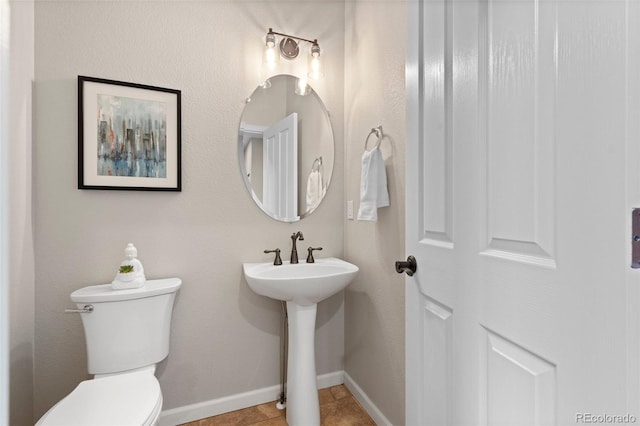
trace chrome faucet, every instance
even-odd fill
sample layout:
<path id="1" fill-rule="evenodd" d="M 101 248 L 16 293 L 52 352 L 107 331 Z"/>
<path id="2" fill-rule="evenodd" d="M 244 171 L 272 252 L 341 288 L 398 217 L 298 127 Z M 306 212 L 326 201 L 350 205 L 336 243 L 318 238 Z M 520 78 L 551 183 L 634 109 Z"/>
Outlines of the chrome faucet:
<path id="1" fill-rule="evenodd" d="M 295 264 L 299 263 L 298 260 L 298 256 L 296 244 L 297 240 L 303 241 L 304 239 L 303 235 L 299 230 L 298 232 L 291 235 L 292 243 L 292 248 L 290 260 L 290 264 Z"/>

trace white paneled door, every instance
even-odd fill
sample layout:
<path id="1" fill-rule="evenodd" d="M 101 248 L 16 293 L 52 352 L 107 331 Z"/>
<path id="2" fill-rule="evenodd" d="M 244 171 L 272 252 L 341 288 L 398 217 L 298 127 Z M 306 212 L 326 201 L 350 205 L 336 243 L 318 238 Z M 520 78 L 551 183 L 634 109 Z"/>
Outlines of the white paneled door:
<path id="1" fill-rule="evenodd" d="M 287 222 L 294 222 L 299 220 L 298 209 L 298 134 L 297 126 L 298 122 L 297 113 L 293 113 L 274 124 L 265 130 L 263 136 L 263 206 L 274 218 Z"/>
<path id="2" fill-rule="evenodd" d="M 417 258 L 417 274 L 406 279 L 406 355 L 407 359 L 406 422 L 409 426 L 478 425 L 554 425 L 640 423 L 638 385 L 640 380 L 639 325 L 640 274 L 630 268 L 631 208 L 640 204 L 640 83 L 640 6 L 633 0 L 410 0 L 409 6 L 409 37 L 407 71 L 408 114 L 406 251 Z"/>

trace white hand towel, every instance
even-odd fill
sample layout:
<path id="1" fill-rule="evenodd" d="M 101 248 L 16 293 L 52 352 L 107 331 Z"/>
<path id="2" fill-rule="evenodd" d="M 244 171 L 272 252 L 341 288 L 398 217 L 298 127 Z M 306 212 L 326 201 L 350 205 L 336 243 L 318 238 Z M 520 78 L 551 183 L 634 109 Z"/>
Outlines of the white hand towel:
<path id="1" fill-rule="evenodd" d="M 360 203 L 357 220 L 373 221 L 377 221 L 377 208 L 384 207 L 389 205 L 389 197 L 387 187 L 386 171 L 382 154 L 378 147 L 370 151 L 365 151 L 362 157 L 362 164 L 360 194 Z"/>
<path id="2" fill-rule="evenodd" d="M 319 204 L 323 197 L 326 190 L 324 184 L 322 175 L 319 170 L 312 170 L 308 177 L 307 184 L 306 201 L 307 207 L 306 211 L 308 212 L 316 208 Z"/>

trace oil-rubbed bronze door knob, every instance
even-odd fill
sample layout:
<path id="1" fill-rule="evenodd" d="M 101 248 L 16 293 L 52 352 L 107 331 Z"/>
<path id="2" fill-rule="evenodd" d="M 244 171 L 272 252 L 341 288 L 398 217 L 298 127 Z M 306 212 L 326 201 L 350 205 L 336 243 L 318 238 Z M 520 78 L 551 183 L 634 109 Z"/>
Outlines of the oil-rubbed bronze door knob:
<path id="1" fill-rule="evenodd" d="M 397 273 L 405 273 L 410 276 L 413 276 L 417 269 L 417 263 L 415 257 L 410 255 L 406 261 L 395 261 L 395 268 Z"/>

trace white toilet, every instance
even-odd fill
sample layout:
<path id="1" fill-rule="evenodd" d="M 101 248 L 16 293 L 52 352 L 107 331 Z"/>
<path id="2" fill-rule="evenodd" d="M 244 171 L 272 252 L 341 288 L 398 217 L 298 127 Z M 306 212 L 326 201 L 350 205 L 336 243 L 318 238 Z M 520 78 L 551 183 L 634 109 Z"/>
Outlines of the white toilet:
<path id="1" fill-rule="evenodd" d="M 94 374 L 94 379 L 83 381 L 68 395 L 54 406 L 38 421 L 37 425 L 56 426 L 134 426 L 156 424 L 162 407 L 162 395 L 158 380 L 154 377 L 155 365 L 166 357 L 169 351 L 170 327 L 175 296 L 181 285 L 181 280 L 177 278 L 147 280 L 144 287 L 130 290 L 113 290 L 111 284 L 89 286 L 71 293 L 71 300 L 77 304 L 78 309 L 88 311 L 81 314 L 85 332 L 89 373 Z"/>

